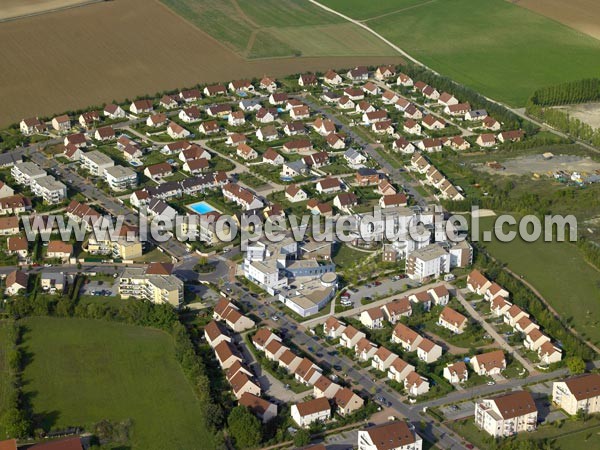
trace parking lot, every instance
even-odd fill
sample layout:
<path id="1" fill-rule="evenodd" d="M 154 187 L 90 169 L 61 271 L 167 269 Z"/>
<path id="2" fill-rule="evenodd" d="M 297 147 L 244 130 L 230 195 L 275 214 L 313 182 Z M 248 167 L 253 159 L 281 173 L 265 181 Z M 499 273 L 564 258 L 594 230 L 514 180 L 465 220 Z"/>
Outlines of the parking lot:
<path id="1" fill-rule="evenodd" d="M 448 420 L 453 421 L 466 418 L 474 415 L 475 405 L 473 401 L 466 401 L 466 402 L 455 404 L 457 405 L 451 405 L 445 406 L 440 408 L 441 411 Z"/>
<path id="2" fill-rule="evenodd" d="M 91 280 L 82 286 L 82 294 L 85 295 L 115 296 L 118 295 L 118 281 L 101 281 Z"/>
<path id="3" fill-rule="evenodd" d="M 357 307 L 361 307 L 361 299 L 369 298 L 374 300 L 392 295 L 396 292 L 401 292 L 414 287 L 418 286 L 418 283 L 407 278 L 401 278 L 395 279 L 391 278 L 387 278 L 355 288 L 352 291 L 348 289 L 342 291 L 350 294 L 348 306 Z"/>

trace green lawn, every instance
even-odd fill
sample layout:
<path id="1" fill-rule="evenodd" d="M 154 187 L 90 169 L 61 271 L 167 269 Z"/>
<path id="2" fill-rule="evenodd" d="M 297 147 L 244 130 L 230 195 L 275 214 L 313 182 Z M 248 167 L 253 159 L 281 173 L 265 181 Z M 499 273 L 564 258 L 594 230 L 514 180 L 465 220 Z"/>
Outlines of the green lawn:
<path id="1" fill-rule="evenodd" d="M 338 268 L 343 269 L 353 266 L 366 258 L 371 255 L 371 252 L 360 251 L 352 248 L 345 244 L 338 244 L 334 250 L 332 259 Z"/>
<path id="2" fill-rule="evenodd" d="M 211 448 L 213 437 L 204 426 L 203 410 L 175 359 L 173 340 L 166 334 L 157 330 L 116 323 L 81 319 L 38 318 L 25 319 L 24 351 L 32 357 L 24 372 L 25 391 L 31 398 L 33 408 L 38 420 L 36 427 L 55 428 L 77 425 L 88 426 L 103 419 L 118 421 L 132 418 L 131 449 L 164 449 L 169 448 L 202 449 Z"/>
<path id="3" fill-rule="evenodd" d="M 290 56 L 396 56 L 396 52 L 373 35 L 338 16 L 313 5 L 306 0 L 160 0 L 167 6 L 193 24 L 238 53 L 249 58 L 260 58 Z"/>
<path id="4" fill-rule="evenodd" d="M 433 69 L 490 97 L 517 106 L 523 106 L 528 98 L 536 88 L 584 78 L 598 76 L 598 62 L 600 58 L 600 42 L 568 27 L 505 0 L 433 0 L 416 7 L 368 21 L 367 25 Z M 370 18 L 416 4 L 410 0 L 404 0 L 399 3 L 388 0 L 373 2 L 354 0 L 323 0 L 329 6 L 338 7 L 353 17 L 361 19 Z"/>
<path id="5" fill-rule="evenodd" d="M 600 343 L 600 272 L 586 263 L 580 251 L 573 244 L 541 241 L 530 243 L 517 239 L 509 243 L 500 242 L 496 240 L 484 244 L 492 256 L 507 264 L 509 268 L 532 284 L 542 295 L 565 319 L 569 319 L 578 331 L 595 343 Z M 481 231 L 491 229 L 492 218 L 481 219 Z"/>

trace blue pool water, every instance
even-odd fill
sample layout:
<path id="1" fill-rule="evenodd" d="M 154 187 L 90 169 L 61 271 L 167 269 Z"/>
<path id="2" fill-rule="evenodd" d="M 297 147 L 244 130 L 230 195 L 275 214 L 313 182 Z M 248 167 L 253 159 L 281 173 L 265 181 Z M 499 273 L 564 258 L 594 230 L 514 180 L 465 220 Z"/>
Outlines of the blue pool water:
<path id="1" fill-rule="evenodd" d="M 198 214 L 205 214 L 217 210 L 211 206 L 211 205 L 204 201 L 194 203 L 186 206 Z"/>

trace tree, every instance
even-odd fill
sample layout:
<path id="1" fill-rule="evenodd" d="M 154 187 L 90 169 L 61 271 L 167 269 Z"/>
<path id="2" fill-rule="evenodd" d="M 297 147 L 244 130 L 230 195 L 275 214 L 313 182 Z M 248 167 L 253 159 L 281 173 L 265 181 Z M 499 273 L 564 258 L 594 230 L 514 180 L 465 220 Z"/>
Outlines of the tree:
<path id="1" fill-rule="evenodd" d="M 262 440 L 261 425 L 257 418 L 252 414 L 248 408 L 240 405 L 232 409 L 227 421 L 230 434 L 234 440 L 236 448 L 241 449 L 252 448 L 258 446 Z"/>
<path id="2" fill-rule="evenodd" d="M 302 447 L 308 445 L 310 442 L 311 436 L 308 430 L 304 429 L 299 429 L 294 436 L 294 440 L 293 440 L 295 448 L 296 447 Z"/>
<path id="3" fill-rule="evenodd" d="M 577 356 L 569 357 L 566 361 L 567 367 L 568 367 L 571 374 L 580 374 L 584 372 L 586 367 L 584 361 L 581 357 Z"/>

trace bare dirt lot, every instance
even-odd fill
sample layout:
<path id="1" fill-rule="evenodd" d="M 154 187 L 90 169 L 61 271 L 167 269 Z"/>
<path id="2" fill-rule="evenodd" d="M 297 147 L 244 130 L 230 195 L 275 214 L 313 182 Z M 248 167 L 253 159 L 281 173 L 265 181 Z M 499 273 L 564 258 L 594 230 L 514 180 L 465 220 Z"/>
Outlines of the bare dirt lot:
<path id="1" fill-rule="evenodd" d="M 37 14 L 62 8 L 88 3 L 90 0 L 2 0 L 0 7 L 0 21 L 4 20 L 33 14 Z"/>
<path id="2" fill-rule="evenodd" d="M 278 76 L 312 70 L 325 70 L 331 67 L 339 68 L 365 64 L 400 63 L 400 57 L 318 57 L 278 58 L 247 61 L 177 15 L 156 0 L 121 0 L 114 2 L 105 2 L 0 24 L 0 59 L 5 62 L 0 73 L 0 127 L 33 115 L 46 116 L 68 110 L 192 85 L 204 82 L 224 81 L 236 78 L 269 75 Z"/>
<path id="3" fill-rule="evenodd" d="M 591 173 L 596 170 L 600 170 L 600 164 L 590 158 L 586 158 L 572 155 L 556 155 L 550 159 L 546 159 L 541 155 L 529 155 L 504 161 L 501 164 L 506 168 L 503 170 L 495 170 L 483 165 L 474 166 L 479 170 L 483 170 L 490 173 L 504 175 L 525 175 L 535 173 L 542 175 L 548 174 L 558 170 L 582 172 Z"/>
<path id="4" fill-rule="evenodd" d="M 600 40 L 600 2 L 596 0 L 514 0 L 513 3 L 548 17 L 595 38 Z"/>
<path id="5" fill-rule="evenodd" d="M 600 128 L 600 102 L 593 102 L 595 103 L 590 103 L 574 105 L 569 105 L 557 107 L 556 108 L 568 113 L 572 117 L 578 119 L 596 129 Z"/>

